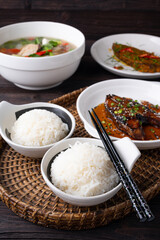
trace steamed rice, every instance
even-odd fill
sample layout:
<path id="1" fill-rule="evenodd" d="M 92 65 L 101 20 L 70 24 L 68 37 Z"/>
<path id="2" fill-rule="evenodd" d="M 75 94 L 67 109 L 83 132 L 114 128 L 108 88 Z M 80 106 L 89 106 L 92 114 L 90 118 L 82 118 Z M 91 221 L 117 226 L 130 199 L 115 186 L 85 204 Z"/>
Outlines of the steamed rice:
<path id="1" fill-rule="evenodd" d="M 54 185 L 61 190 L 69 194 L 77 196 L 85 197 L 98 195 L 106 192 L 110 190 L 116 186 L 119 180 L 119 178 L 109 157 L 105 150 L 95 145 L 91 144 L 87 142 L 83 143 L 77 142 L 72 146 L 70 146 L 67 150 L 62 152 L 56 157 L 51 165 L 51 179 Z"/>
<path id="2" fill-rule="evenodd" d="M 60 140 L 66 136 L 68 132 L 68 125 L 62 122 L 61 118 L 60 118 L 55 114 L 52 112 L 42 109 L 35 109 L 24 113 L 16 120 L 11 130 L 11 138 L 15 143 L 20 144 L 26 146 L 42 146 L 54 143 Z"/>

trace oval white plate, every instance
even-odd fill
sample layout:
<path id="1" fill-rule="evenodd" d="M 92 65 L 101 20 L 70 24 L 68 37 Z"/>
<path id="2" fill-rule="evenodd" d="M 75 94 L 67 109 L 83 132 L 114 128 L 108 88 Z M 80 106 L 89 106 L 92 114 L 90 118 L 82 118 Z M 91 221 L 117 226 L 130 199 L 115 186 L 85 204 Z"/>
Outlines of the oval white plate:
<path id="1" fill-rule="evenodd" d="M 114 59 L 112 58 L 113 54 L 112 45 L 115 42 L 128 45 L 131 46 L 150 52 L 154 52 L 157 56 L 160 56 L 160 38 L 155 36 L 142 34 L 135 34 L 131 33 L 133 34 L 119 34 L 113 35 L 106 37 L 100 39 L 93 44 L 91 48 L 91 54 L 95 61 L 101 65 L 102 67 L 111 72 L 117 75 L 128 77 L 132 77 L 136 78 L 147 79 L 157 78 L 160 77 L 160 72 L 158 73 L 145 73 L 139 72 L 128 66 L 120 62 L 120 63 Z M 113 67 L 115 66 L 119 66 L 119 65 L 123 66 L 124 70 L 118 70 Z"/>
<path id="2" fill-rule="evenodd" d="M 92 85 L 83 91 L 79 96 L 77 100 L 77 110 L 86 130 L 90 135 L 94 137 L 99 138 L 99 137 L 95 128 L 94 128 L 89 115 L 88 110 L 90 110 L 99 104 L 104 102 L 107 94 L 114 94 L 118 95 L 122 97 L 129 97 L 134 99 L 135 100 L 145 100 L 150 102 L 156 105 L 156 104 L 160 105 L 160 85 L 158 84 L 136 79 L 114 79 L 112 80 L 108 80 L 97 83 Z M 142 141 L 137 140 L 133 140 L 133 141 L 137 146 L 138 148 L 143 149 L 151 149 L 160 147 L 160 140 Z M 119 138 L 111 137 L 114 140 Z"/>

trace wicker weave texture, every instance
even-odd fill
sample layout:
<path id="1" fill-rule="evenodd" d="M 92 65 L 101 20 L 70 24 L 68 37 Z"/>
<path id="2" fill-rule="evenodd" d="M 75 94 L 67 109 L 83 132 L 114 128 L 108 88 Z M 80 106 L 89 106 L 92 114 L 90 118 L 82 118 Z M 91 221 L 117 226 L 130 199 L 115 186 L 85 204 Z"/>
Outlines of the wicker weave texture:
<path id="1" fill-rule="evenodd" d="M 130 213 L 132 210 L 131 204 L 126 195 L 124 190 L 122 189 L 111 199 L 108 201 L 99 205 L 91 207 L 80 207 L 71 205 L 64 202 L 52 193 L 52 192 L 45 183 L 40 172 L 40 167 L 41 159 L 33 159 L 22 156 L 9 147 L 1 138 L 0 141 L 0 196 L 3 201 L 14 213 L 31 222 L 45 226 L 59 229 L 74 230 L 89 229 L 105 225 L 114 220 L 119 219 Z M 142 152 L 142 156 L 136 163 L 132 171 L 132 175 L 147 201 L 156 196 L 160 190 L 160 149 L 143 151 Z M 76 120 L 76 127 L 74 137 L 90 137 L 85 130 L 76 110 L 76 99 L 83 89 L 81 89 L 65 95 L 50 102 L 58 104 L 68 109 L 74 116 Z"/>

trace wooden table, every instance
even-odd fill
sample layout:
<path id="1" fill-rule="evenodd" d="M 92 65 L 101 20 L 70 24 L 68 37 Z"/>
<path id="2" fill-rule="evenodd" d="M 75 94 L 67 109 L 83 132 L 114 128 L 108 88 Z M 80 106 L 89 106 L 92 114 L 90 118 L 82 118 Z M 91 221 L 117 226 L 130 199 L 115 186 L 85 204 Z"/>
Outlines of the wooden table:
<path id="1" fill-rule="evenodd" d="M 93 42 L 102 37 L 113 34 L 130 32 L 152 34 L 160 37 L 160 5 L 159 1 L 127 1 L 123 0 L 107 1 L 103 0 L 95 1 L 97 0 L 84 1 L 80 0 L 74 1 L 69 0 L 65 1 L 33 0 L 23 1 L 19 0 L 11 1 L 8 0 L 4 1 L 0 1 L 0 27 L 13 23 L 22 21 L 39 20 L 56 21 L 66 23 L 78 28 L 86 35 L 86 52 L 76 73 L 69 79 L 59 86 L 48 90 L 36 91 L 31 91 L 18 88 L 4 79 L 0 75 L 0 101 L 5 100 L 17 104 L 39 101 L 48 101 L 85 86 L 107 79 L 121 78 L 104 70 L 91 58 L 89 50 Z M 0 239 L 89 239 L 109 239 L 130 240 L 135 239 L 140 240 L 149 239 L 156 240 L 160 239 L 160 210 L 159 206 L 160 200 L 160 194 L 155 199 L 151 200 L 149 204 L 156 217 L 154 221 L 146 223 L 139 223 L 134 213 L 127 216 L 123 219 L 113 222 L 106 226 L 91 230 L 75 232 L 58 230 L 45 228 L 28 222 L 17 216 L 0 201 Z"/>

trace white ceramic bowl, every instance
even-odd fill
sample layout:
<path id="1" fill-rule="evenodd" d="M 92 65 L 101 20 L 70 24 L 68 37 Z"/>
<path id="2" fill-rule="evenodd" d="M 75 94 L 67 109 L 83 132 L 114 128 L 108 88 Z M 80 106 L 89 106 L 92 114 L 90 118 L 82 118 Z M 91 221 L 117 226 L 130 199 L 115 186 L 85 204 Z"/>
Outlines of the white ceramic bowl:
<path id="1" fill-rule="evenodd" d="M 109 191 L 105 193 L 99 195 L 88 197 L 79 197 L 68 194 L 62 191 L 56 187 L 54 185 L 50 180 L 50 167 L 55 155 L 60 152 L 66 149 L 71 145 L 73 145 L 76 141 L 83 142 L 89 142 L 98 146 L 103 146 L 102 142 L 100 140 L 91 138 L 71 138 L 58 143 L 57 143 L 51 148 L 47 151 L 42 160 L 41 165 L 41 172 L 44 179 L 46 183 L 49 187 L 55 194 L 66 202 L 74 205 L 83 206 L 89 206 L 96 205 L 102 203 L 106 201 L 112 197 L 121 189 L 122 185 L 120 182 L 116 187 Z M 125 165 L 130 172 L 133 167 L 133 166 L 136 161 L 140 156 L 141 155 L 138 149 L 129 138 L 124 138 L 114 142 L 114 145 L 123 161 L 124 161 Z"/>
<path id="2" fill-rule="evenodd" d="M 62 119 L 62 121 L 68 124 L 69 130 L 69 131 L 66 137 L 59 141 L 63 141 L 63 139 L 69 138 L 73 134 L 75 127 L 75 120 L 73 116 L 69 111 L 62 107 L 58 105 L 49 103 L 39 102 L 21 105 L 16 105 L 3 101 L 0 104 L 0 134 L 5 141 L 15 150 L 25 156 L 29 157 L 38 158 L 42 158 L 45 152 L 55 144 L 44 145 L 46 146 L 35 147 L 25 146 L 24 146 L 13 142 L 10 137 L 10 132 L 13 125 L 17 118 L 24 113 L 31 110 L 36 109 L 44 109 L 53 112 Z"/>
<path id="3" fill-rule="evenodd" d="M 26 22 L 18 23 L 10 25 L 0 28 L 0 44 L 12 40 L 20 38 L 31 37 L 36 37 L 38 36 L 62 39 L 74 44 L 77 47 L 74 50 L 60 55 L 37 58 L 32 58 L 18 57 L 0 53 L 0 73 L 4 78 L 18 86 L 25 89 L 35 90 L 39 90 L 54 87 L 60 84 L 71 76 L 75 72 L 78 67 L 85 50 L 85 38 L 82 32 L 75 28 L 71 26 L 65 24 L 54 22 L 40 22 Z"/>
<path id="4" fill-rule="evenodd" d="M 160 100 L 159 96 L 160 90 L 160 86 L 159 84 L 141 80 L 131 79 L 115 79 L 111 80 L 108 80 L 97 83 L 92 85 L 84 90 L 79 96 L 76 104 L 78 113 L 83 123 L 86 130 L 90 135 L 94 137 L 99 138 L 98 134 L 92 123 L 89 115 L 88 110 L 90 110 L 101 103 L 104 103 L 106 95 L 109 94 L 113 94 L 118 95 L 122 97 L 127 97 L 132 98 L 135 100 L 145 100 L 150 102 L 156 105 L 156 104 L 160 105 Z M 137 140 L 133 140 L 133 141 L 137 146 L 140 149 L 151 149 L 160 147 L 160 140 L 148 140 L 143 141 Z M 119 138 L 113 137 L 111 135 L 111 140 L 115 140 Z"/>

